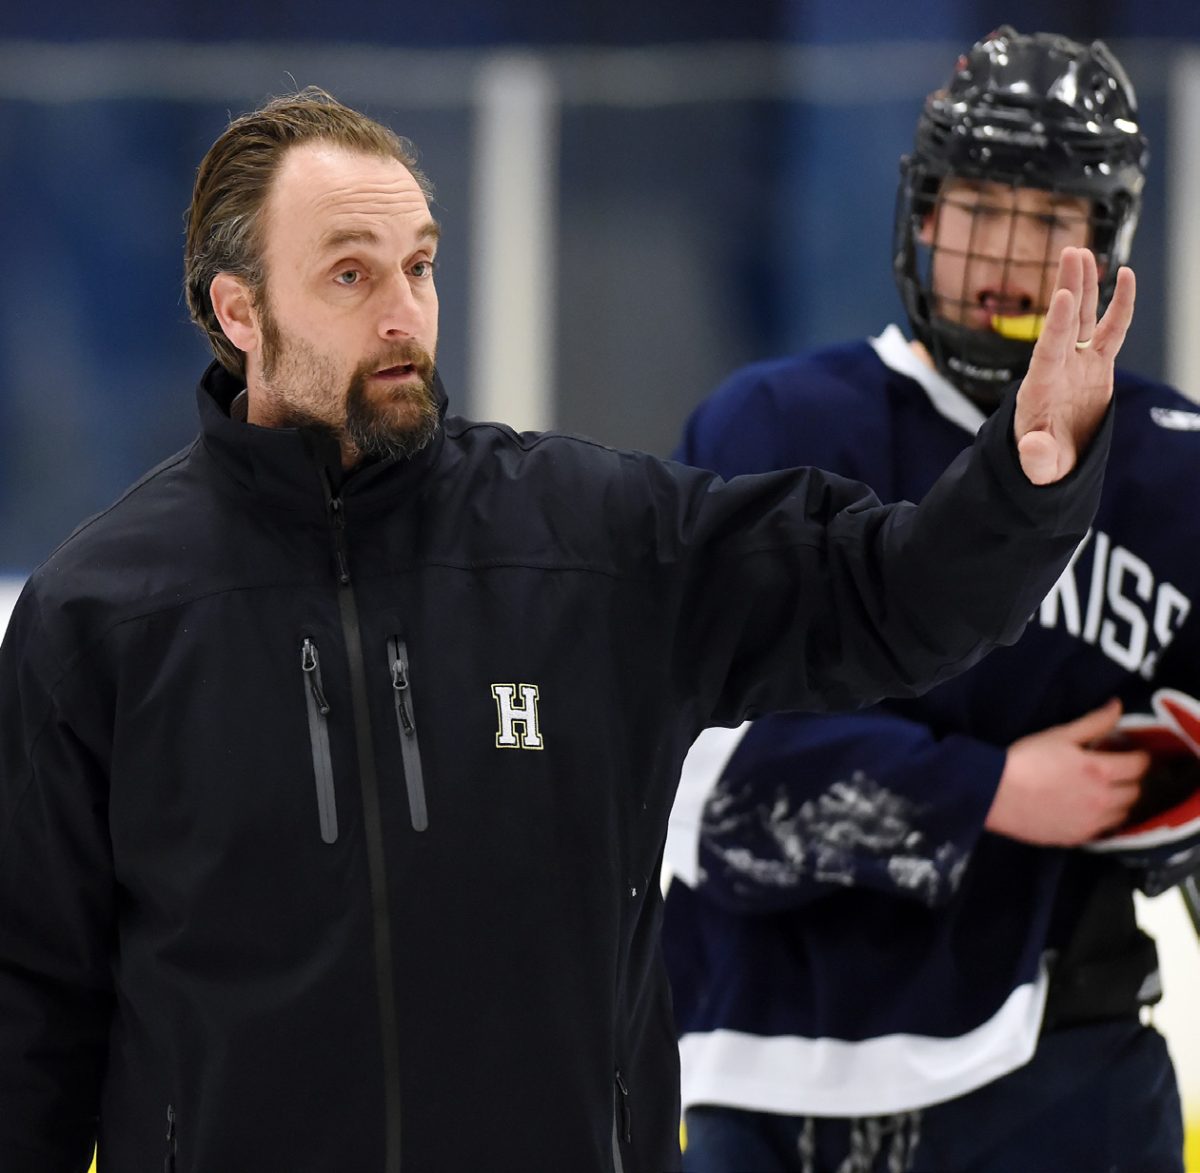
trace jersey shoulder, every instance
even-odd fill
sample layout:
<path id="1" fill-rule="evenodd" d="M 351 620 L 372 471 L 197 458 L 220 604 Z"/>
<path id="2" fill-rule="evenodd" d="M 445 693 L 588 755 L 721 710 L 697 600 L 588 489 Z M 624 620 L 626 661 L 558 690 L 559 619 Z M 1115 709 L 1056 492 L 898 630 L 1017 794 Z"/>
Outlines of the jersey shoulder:
<path id="1" fill-rule="evenodd" d="M 735 371 L 690 415 L 676 456 L 688 462 L 710 467 L 724 475 L 804 464 L 833 463 L 833 454 L 844 441 L 866 444 L 870 434 L 886 427 L 889 382 L 899 377 L 883 364 L 868 342 L 862 340 L 758 362 Z"/>
<path id="2" fill-rule="evenodd" d="M 1154 441 L 1190 445 L 1200 445 L 1200 404 L 1172 386 L 1118 369 L 1115 376 L 1116 412 L 1117 432 L 1146 437 Z"/>

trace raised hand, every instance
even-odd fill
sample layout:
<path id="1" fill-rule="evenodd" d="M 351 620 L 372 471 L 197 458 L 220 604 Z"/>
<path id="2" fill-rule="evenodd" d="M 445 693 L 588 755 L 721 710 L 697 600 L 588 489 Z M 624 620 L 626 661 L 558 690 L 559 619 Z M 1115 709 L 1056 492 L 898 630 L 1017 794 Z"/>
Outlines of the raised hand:
<path id="1" fill-rule="evenodd" d="M 1118 273 L 1114 295 L 1102 319 L 1097 323 L 1098 277 L 1095 258 L 1088 248 L 1063 248 L 1054 292 L 1026 375 L 1018 391 L 1013 429 L 1022 468 L 1031 483 L 1046 484 L 1059 480 L 1074 468 L 1079 452 L 1091 441 L 1112 396 L 1114 362 L 1132 318 L 1136 284 L 1131 270 L 1123 267 Z"/>
<path id="2" fill-rule="evenodd" d="M 987 829 L 1025 842 L 1043 845 L 1073 846 L 1081 844 L 1122 823 L 1140 793 L 1140 783 L 1150 764 L 1150 755 L 1143 750 L 1117 751 L 1091 748 L 1092 744 L 1114 731 L 1122 709 L 1115 700 L 1068 723 L 1021 738 L 1009 747 L 1005 767 L 985 824 Z"/>

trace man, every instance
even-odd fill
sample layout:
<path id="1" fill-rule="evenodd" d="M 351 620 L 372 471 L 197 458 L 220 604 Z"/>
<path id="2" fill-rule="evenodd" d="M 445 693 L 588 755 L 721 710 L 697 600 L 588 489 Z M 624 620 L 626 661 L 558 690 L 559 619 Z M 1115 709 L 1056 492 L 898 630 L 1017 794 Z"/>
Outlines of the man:
<path id="1" fill-rule="evenodd" d="M 1154 946 L 1133 924 L 1132 873 L 1111 857 L 1066 850 L 1118 825 L 1149 764 L 1145 754 L 1100 747 L 1125 709 L 1149 711 L 1153 689 L 1168 684 L 1200 696 L 1196 483 L 1200 446 L 1196 407 L 1170 389 L 1118 372 L 1118 422 L 1098 520 L 1019 643 L 927 695 L 844 716 L 771 715 L 737 731 L 706 732 L 689 760 L 672 823 L 666 860 L 679 878 L 668 893 L 665 937 L 681 1039 L 688 1170 L 829 1171 L 1181 1170 L 1181 1122 L 1174 1076 L 1161 1037 L 1139 1023 L 1139 1008 L 1158 997 Z M 1126 258 L 1140 203 L 1146 150 L 1129 81 L 1106 47 L 1000 29 L 960 58 L 947 86 L 928 97 L 903 174 L 896 225 L 895 269 L 916 340 L 890 327 L 880 338 L 754 366 L 737 374 L 689 420 L 681 456 L 726 475 L 810 462 L 871 483 L 885 500 L 921 499 L 943 467 L 998 408 L 1003 387 L 1024 373 L 1049 300 L 1054 261 L 1063 246 L 1088 244 L 1097 252 L 1105 295 Z M 1150 889 L 1171 882 L 1196 856 L 1185 852 L 1172 871 L 1139 877 Z"/>
<path id="2" fill-rule="evenodd" d="M 0 1160 L 5 1173 L 75 1173 L 97 1135 L 100 1171 L 592 1171 L 655 1172 L 678 1165 L 678 1067 L 658 946 L 658 871 L 669 808 L 686 748 L 704 726 L 782 707 L 819 707 L 914 691 L 974 660 L 986 638 L 1012 641 L 1088 529 L 1109 432 L 1112 361 L 1132 313 L 1132 274 L 1097 324 L 1098 275 L 1090 251 L 1066 249 L 1049 321 L 1023 389 L 921 508 L 879 509 L 864 487 L 806 470 L 723 485 L 714 475 L 564 437 L 526 435 L 450 417 L 435 373 L 437 224 L 408 149 L 387 130 L 319 93 L 304 92 L 233 121 L 199 166 L 184 258 L 189 305 L 220 358 L 200 381 L 201 437 L 79 530 L 32 577 L 11 619 L 0 662 Z"/>

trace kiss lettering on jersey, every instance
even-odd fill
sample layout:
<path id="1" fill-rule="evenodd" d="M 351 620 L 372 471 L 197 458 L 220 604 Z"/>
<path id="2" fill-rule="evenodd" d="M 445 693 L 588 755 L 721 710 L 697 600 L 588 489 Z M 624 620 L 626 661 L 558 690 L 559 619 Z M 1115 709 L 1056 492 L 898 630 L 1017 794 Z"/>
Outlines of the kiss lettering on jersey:
<path id="1" fill-rule="evenodd" d="M 1089 530 L 1062 575 L 1041 604 L 1039 618 L 1042 627 L 1053 628 L 1061 622 L 1069 634 L 1097 647 L 1120 666 L 1151 680 L 1161 655 L 1191 611 L 1191 600 L 1171 583 L 1157 580 L 1149 564 L 1125 547 L 1113 544 L 1106 532 Z M 1076 568 L 1088 546 L 1092 551 L 1091 565 L 1077 579 Z M 1081 585 L 1086 591 L 1086 610 L 1081 604 Z"/>

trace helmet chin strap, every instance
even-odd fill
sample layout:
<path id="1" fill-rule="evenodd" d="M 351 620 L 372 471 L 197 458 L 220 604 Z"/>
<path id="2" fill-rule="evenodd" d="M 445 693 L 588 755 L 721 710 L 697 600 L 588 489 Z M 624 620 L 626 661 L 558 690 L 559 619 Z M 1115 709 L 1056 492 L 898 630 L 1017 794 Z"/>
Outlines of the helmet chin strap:
<path id="1" fill-rule="evenodd" d="M 939 372 L 986 413 L 991 413 L 999 404 L 1007 389 L 1024 377 L 1032 354 L 1033 342 L 1016 337 L 1007 337 L 995 331 L 975 329 L 953 323 L 941 318 L 933 318 L 915 331 L 925 346 Z M 1040 315 L 1021 315 L 1035 319 Z"/>

